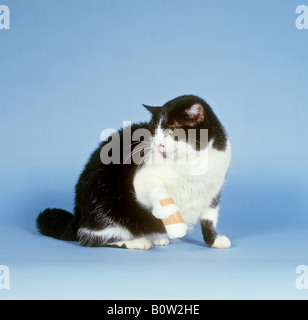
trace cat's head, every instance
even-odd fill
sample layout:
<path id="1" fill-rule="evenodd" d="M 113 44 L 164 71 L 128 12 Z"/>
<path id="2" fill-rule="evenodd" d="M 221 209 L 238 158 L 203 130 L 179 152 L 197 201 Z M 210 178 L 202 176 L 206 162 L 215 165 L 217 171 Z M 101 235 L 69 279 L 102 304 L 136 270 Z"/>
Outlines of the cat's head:
<path id="1" fill-rule="evenodd" d="M 208 122 L 207 118 L 212 109 L 199 97 L 191 95 L 184 95 L 176 98 L 159 107 L 155 107 L 144 105 L 145 108 L 153 115 L 150 123 L 152 134 L 152 149 L 154 153 L 160 154 L 165 158 L 190 158 L 195 156 L 201 150 L 205 149 L 208 145 Z"/>

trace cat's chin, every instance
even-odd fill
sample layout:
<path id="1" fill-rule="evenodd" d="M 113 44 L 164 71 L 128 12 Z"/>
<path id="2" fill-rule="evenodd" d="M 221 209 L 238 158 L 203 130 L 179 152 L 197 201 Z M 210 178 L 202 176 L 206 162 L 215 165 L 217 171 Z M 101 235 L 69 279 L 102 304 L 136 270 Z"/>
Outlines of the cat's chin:
<path id="1" fill-rule="evenodd" d="M 176 162 L 177 161 L 176 158 L 177 158 L 175 153 L 170 153 L 162 151 L 157 151 L 153 153 L 151 158 L 149 158 L 147 162 L 149 163 L 160 164 L 167 164 L 165 163 L 171 164 Z"/>
<path id="2" fill-rule="evenodd" d="M 161 156 L 162 155 L 164 159 L 176 159 L 177 157 L 176 149 L 175 151 L 169 152 L 161 152 Z"/>
<path id="3" fill-rule="evenodd" d="M 163 151 L 156 151 L 156 155 L 157 154 L 161 156 L 165 159 L 171 159 L 175 158 L 176 152 L 176 150 L 169 152 Z"/>

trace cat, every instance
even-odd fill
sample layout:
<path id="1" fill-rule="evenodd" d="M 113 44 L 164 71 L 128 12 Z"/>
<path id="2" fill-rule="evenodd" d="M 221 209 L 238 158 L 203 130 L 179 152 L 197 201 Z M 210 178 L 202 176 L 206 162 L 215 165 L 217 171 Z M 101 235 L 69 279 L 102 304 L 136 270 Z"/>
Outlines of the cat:
<path id="1" fill-rule="evenodd" d="M 37 219 L 37 227 L 42 234 L 63 240 L 78 241 L 81 246 L 102 246 L 132 249 L 149 249 L 157 245 L 167 245 L 169 241 L 164 225 L 155 212 L 148 195 L 163 194 L 172 199 L 190 231 L 200 219 L 204 242 L 211 248 L 228 248 L 232 244 L 225 235 L 219 235 L 216 229 L 221 192 L 231 160 L 231 144 L 226 131 L 208 104 L 196 95 L 183 95 L 169 101 L 160 107 L 144 106 L 151 114 L 151 121 L 133 124 L 118 131 L 103 141 L 93 153 L 76 183 L 74 215 L 62 209 L 47 209 L 40 213 Z M 141 131 L 149 134 L 142 134 L 139 140 L 133 139 Z M 201 139 L 203 131 L 207 133 L 206 139 Z M 191 130 L 195 135 L 189 135 Z"/>

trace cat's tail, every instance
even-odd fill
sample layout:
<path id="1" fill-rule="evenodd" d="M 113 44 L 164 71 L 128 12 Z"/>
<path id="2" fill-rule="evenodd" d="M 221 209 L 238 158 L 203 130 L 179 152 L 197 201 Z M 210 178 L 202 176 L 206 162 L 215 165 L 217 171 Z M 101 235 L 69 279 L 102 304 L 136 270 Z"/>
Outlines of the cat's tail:
<path id="1" fill-rule="evenodd" d="M 39 214 L 36 221 L 38 230 L 43 234 L 57 239 L 72 241 L 77 241 L 77 230 L 74 226 L 74 215 L 69 212 L 65 210 L 59 209 L 50 209 L 48 208 Z"/>

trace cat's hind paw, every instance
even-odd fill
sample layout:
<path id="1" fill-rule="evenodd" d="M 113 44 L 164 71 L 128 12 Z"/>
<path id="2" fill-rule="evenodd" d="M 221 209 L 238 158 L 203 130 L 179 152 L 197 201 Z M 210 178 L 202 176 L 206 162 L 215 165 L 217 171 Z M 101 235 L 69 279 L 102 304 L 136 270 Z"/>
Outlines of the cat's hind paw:
<path id="1" fill-rule="evenodd" d="M 169 239 L 166 237 L 160 237 L 162 238 L 157 238 L 153 241 L 153 245 L 156 246 L 165 246 L 169 244 Z"/>
<path id="2" fill-rule="evenodd" d="M 152 244 L 150 240 L 146 238 L 138 238 L 129 241 L 125 241 L 125 245 L 127 249 L 136 249 L 143 250 L 150 249 L 152 248 Z"/>
<path id="3" fill-rule="evenodd" d="M 109 244 L 109 246 L 114 247 L 116 247 L 128 249 L 135 249 L 144 250 L 151 249 L 153 246 L 152 242 L 149 239 L 145 238 L 137 238 L 135 239 L 123 241 L 119 241 L 114 243 Z"/>

